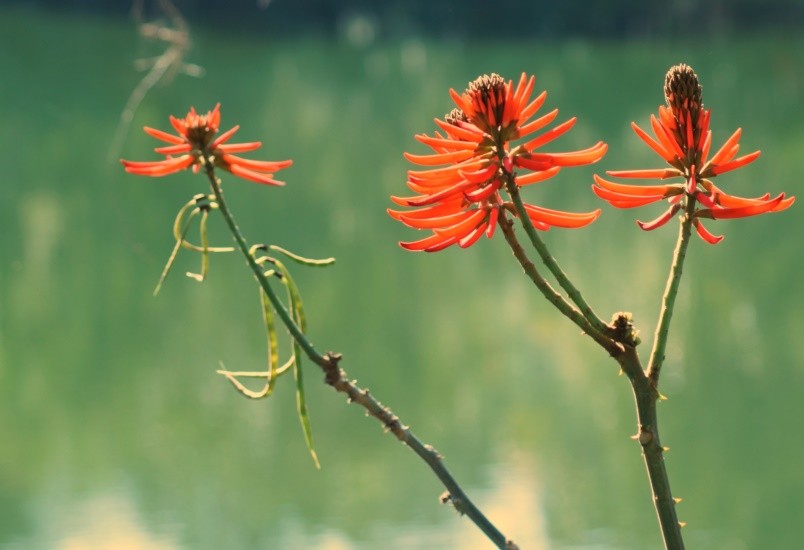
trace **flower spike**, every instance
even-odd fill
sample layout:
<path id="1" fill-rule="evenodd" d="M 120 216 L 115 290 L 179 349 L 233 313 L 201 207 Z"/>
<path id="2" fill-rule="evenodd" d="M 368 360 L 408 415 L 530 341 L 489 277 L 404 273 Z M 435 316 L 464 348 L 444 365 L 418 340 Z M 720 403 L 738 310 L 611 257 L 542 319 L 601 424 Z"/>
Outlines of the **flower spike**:
<path id="1" fill-rule="evenodd" d="M 632 127 L 639 137 L 671 167 L 667 168 L 640 170 L 607 171 L 607 175 L 623 178 L 663 180 L 680 177 L 684 182 L 645 186 L 614 183 L 595 175 L 593 189 L 595 194 L 616 208 L 633 208 L 666 199 L 672 204 L 662 215 L 650 222 L 637 222 L 642 229 L 648 231 L 664 225 L 680 210 L 689 204 L 692 214 L 692 221 L 698 235 L 712 245 L 724 239 L 711 233 L 700 222 L 700 218 L 719 219 L 732 219 L 785 210 L 791 206 L 796 199 L 781 194 L 772 199 L 769 194 L 753 199 L 729 195 L 715 186 L 710 179 L 723 173 L 743 167 L 760 157 L 759 150 L 737 158 L 742 130 L 738 128 L 709 159 L 712 133 L 709 127 L 711 111 L 703 108 L 702 91 L 697 75 L 689 66 L 682 64 L 671 68 L 666 75 L 664 89 L 667 106 L 659 106 L 658 116 L 651 115 L 651 126 L 655 139 L 633 122 Z"/>
<path id="2" fill-rule="evenodd" d="M 259 183 L 278 186 L 285 184 L 273 178 L 275 172 L 292 165 L 291 160 L 273 162 L 244 159 L 234 154 L 253 151 L 261 147 L 261 142 L 252 142 L 236 144 L 226 143 L 240 127 L 236 126 L 216 137 L 220 124 L 220 103 L 204 115 L 198 114 L 192 106 L 184 118 L 180 119 L 170 115 L 169 120 L 178 136 L 153 128 L 145 127 L 144 131 L 151 136 L 170 145 L 156 148 L 155 152 L 166 156 L 164 160 L 142 162 L 121 160 L 126 172 L 137 175 L 159 177 L 175 173 L 191 167 L 197 171 L 207 159 L 211 159 L 215 165 L 239 177 Z M 171 155 L 182 155 L 175 158 Z"/>
<path id="3" fill-rule="evenodd" d="M 484 234 L 491 239 L 500 220 L 500 210 L 510 205 L 501 196 L 505 179 L 511 178 L 518 187 L 539 183 L 555 176 L 564 167 L 578 166 L 596 162 L 606 153 L 606 145 L 601 141 L 587 149 L 566 153 L 543 153 L 540 148 L 569 131 L 577 120 L 572 118 L 518 145 L 514 145 L 514 141 L 530 136 L 551 124 L 559 114 L 557 109 L 531 121 L 546 100 L 546 93 L 542 92 L 531 100 L 536 78 L 522 73 L 516 85 L 495 74 L 481 76 L 470 84 L 464 93 L 449 90 L 457 108 L 435 123 L 445 135 L 438 132 L 433 136 L 419 134 L 414 138 L 431 149 L 427 154 L 403 154 L 407 160 L 427 169 L 408 171 L 407 186 L 418 196 L 408 197 L 390 197 L 395 204 L 415 208 L 408 211 L 388 209 L 389 215 L 409 227 L 432 231 L 432 235 L 416 241 L 399 243 L 406 250 L 435 252 L 456 244 L 467 249 Z M 600 209 L 585 213 L 562 212 L 526 204 L 527 215 L 537 229 L 547 230 L 551 227 L 578 228 L 589 224 L 599 216 Z"/>

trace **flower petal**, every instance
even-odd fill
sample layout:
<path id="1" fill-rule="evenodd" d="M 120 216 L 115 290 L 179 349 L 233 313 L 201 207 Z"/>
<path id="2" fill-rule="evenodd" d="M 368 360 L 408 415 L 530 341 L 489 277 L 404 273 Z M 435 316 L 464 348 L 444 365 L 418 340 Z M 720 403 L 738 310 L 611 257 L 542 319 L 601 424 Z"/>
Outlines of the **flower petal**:
<path id="1" fill-rule="evenodd" d="M 649 231 L 655 229 L 664 225 L 671 219 L 680 208 L 680 204 L 674 204 L 661 215 L 655 219 L 649 222 L 644 222 L 637 220 L 637 223 L 642 230 Z"/>
<path id="2" fill-rule="evenodd" d="M 474 244 L 483 234 L 487 228 L 488 221 L 485 221 L 476 227 L 470 232 L 465 236 L 458 241 L 458 245 L 462 248 L 467 248 Z"/>
<path id="3" fill-rule="evenodd" d="M 541 170 L 522 175 L 516 175 L 515 180 L 516 184 L 520 187 L 544 181 L 558 174 L 561 169 L 561 166 L 555 166 L 545 170 Z"/>
<path id="4" fill-rule="evenodd" d="M 268 173 L 256 172 L 256 171 L 246 168 L 239 164 L 232 164 L 227 167 L 222 167 L 237 176 L 258 183 L 277 186 L 283 186 L 286 184 L 281 181 L 273 179 L 273 173 Z"/>
<path id="5" fill-rule="evenodd" d="M 121 160 L 126 172 L 137 175 L 143 175 L 157 177 L 163 176 L 180 171 L 187 168 L 195 162 L 195 158 L 191 155 L 185 155 L 181 157 L 167 159 L 159 161 L 153 161 L 141 162 Z"/>
<path id="6" fill-rule="evenodd" d="M 435 166 L 444 164 L 461 162 L 471 158 L 474 156 L 473 150 L 463 150 L 453 152 L 431 155 L 416 155 L 405 152 L 403 155 L 409 161 L 415 164 L 430 166 Z"/>
<path id="7" fill-rule="evenodd" d="M 522 146 L 526 151 L 530 152 L 539 147 L 546 144 L 570 130 L 577 120 L 577 116 L 570 119 L 559 125 L 547 132 L 527 142 Z M 539 120 L 533 122 L 539 122 Z"/>
<path id="8" fill-rule="evenodd" d="M 237 125 L 225 132 L 216 138 L 211 145 L 211 149 L 214 149 L 223 144 L 227 141 L 239 130 L 240 126 Z"/>
<path id="9" fill-rule="evenodd" d="M 424 218 L 410 217 L 404 214 L 398 215 L 397 219 L 407 226 L 418 229 L 429 229 L 449 227 L 461 222 L 471 215 L 471 211 L 462 210 L 458 212 L 436 217 L 428 218 Z"/>
<path id="10" fill-rule="evenodd" d="M 468 210 L 469 215 L 461 221 L 451 226 L 443 228 L 434 228 L 434 233 L 444 236 L 454 236 L 459 239 L 467 235 L 472 229 L 476 227 L 481 220 L 486 216 L 486 212 L 482 209 Z"/>
<path id="11" fill-rule="evenodd" d="M 601 210 L 597 209 L 591 212 L 583 213 L 577 213 L 553 210 L 533 205 L 525 204 L 525 208 L 529 216 L 533 220 L 537 220 L 550 226 L 566 228 L 577 228 L 582 227 L 591 223 L 599 217 Z"/>
<path id="12" fill-rule="evenodd" d="M 175 136 L 166 132 L 153 128 L 145 126 L 144 131 L 151 136 L 162 141 L 176 145 L 180 144 L 187 143 L 186 139 L 180 136 Z"/>
<path id="13" fill-rule="evenodd" d="M 531 122 L 518 128 L 517 137 L 521 138 L 541 129 L 551 123 L 557 116 L 559 112 L 558 108 Z"/>
<path id="14" fill-rule="evenodd" d="M 605 188 L 593 185 L 592 189 L 595 194 L 602 199 L 607 201 L 613 206 L 617 208 L 633 208 L 661 201 L 665 198 L 664 195 L 654 195 L 640 196 L 628 195 L 612 191 Z"/>
<path id="15" fill-rule="evenodd" d="M 593 177 L 596 184 L 605 189 L 626 195 L 639 196 L 654 196 L 661 195 L 662 198 L 683 192 L 683 186 L 679 184 L 651 185 L 638 185 L 620 184 L 606 180 L 594 173 Z"/>
<path id="16" fill-rule="evenodd" d="M 188 143 L 184 143 L 180 144 L 155 148 L 154 151 L 159 154 L 169 155 L 173 155 L 183 153 L 188 153 L 192 150 L 192 146 Z"/>
<path id="17" fill-rule="evenodd" d="M 256 141 L 258 142 L 250 142 L 235 144 L 224 144 L 217 147 L 220 152 L 228 154 L 250 152 L 258 149 L 262 146 L 262 142 Z"/>
<path id="18" fill-rule="evenodd" d="M 710 244 L 716 244 L 723 240 L 725 236 L 717 236 L 709 232 L 697 218 L 693 218 L 693 224 L 697 233 L 701 238 Z"/>
<path id="19" fill-rule="evenodd" d="M 594 163 L 600 160 L 605 154 L 607 150 L 607 145 L 601 141 L 586 149 L 572 152 L 560 153 L 530 153 L 530 159 L 537 161 L 544 161 L 549 162 L 551 166 L 579 166 Z"/>
<path id="20" fill-rule="evenodd" d="M 683 175 L 680 170 L 673 168 L 666 168 L 664 169 L 627 170 L 617 171 L 606 171 L 606 174 L 615 177 L 641 179 L 665 179 L 673 177 L 678 177 Z"/>
<path id="21" fill-rule="evenodd" d="M 477 143 L 475 141 L 471 141 L 451 139 L 437 138 L 422 134 L 415 136 L 415 139 L 426 145 L 436 148 L 443 148 L 447 150 L 465 150 L 472 151 L 477 147 Z"/>
<path id="22" fill-rule="evenodd" d="M 741 167 L 746 165 L 757 159 L 761 153 L 759 150 L 754 152 L 726 163 L 718 165 L 713 163 L 711 166 L 711 171 L 715 176 Z"/>
<path id="23" fill-rule="evenodd" d="M 293 165 L 293 160 L 273 161 L 263 161 L 247 159 L 228 154 L 225 154 L 221 157 L 223 162 L 231 166 L 237 165 L 247 169 L 265 172 L 275 172 Z"/>
<path id="24" fill-rule="evenodd" d="M 775 198 L 762 203 L 745 206 L 729 208 L 711 208 L 699 210 L 695 215 L 698 217 L 717 219 L 732 219 L 752 216 L 775 211 L 777 207 L 781 204 L 785 197 L 783 192 Z M 784 207 L 790 207 L 792 201 Z"/>
<path id="25" fill-rule="evenodd" d="M 407 250 L 414 251 L 436 252 L 454 244 L 458 239 L 454 237 L 446 237 L 436 234 L 434 234 L 420 240 L 411 242 L 399 242 L 399 245 Z"/>
<path id="26" fill-rule="evenodd" d="M 666 161 L 671 162 L 675 156 L 671 152 L 665 149 L 664 146 L 658 143 L 639 127 L 636 123 L 632 122 L 631 126 L 635 133 L 650 147 L 661 157 Z"/>
<path id="27" fill-rule="evenodd" d="M 738 128 L 727 140 L 723 145 L 713 156 L 709 164 L 717 164 L 729 160 L 726 158 L 733 147 L 737 145 L 741 136 L 741 128 Z"/>

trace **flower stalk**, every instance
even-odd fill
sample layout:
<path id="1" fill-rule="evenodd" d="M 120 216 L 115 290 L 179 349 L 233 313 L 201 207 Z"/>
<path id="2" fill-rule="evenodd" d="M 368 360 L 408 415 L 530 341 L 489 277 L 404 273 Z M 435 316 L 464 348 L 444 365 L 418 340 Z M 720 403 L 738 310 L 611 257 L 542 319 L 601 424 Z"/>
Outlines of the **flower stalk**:
<path id="1" fill-rule="evenodd" d="M 466 494 L 444 464 L 442 456 L 431 445 L 425 444 L 387 407 L 373 397 L 367 389 L 358 386 L 348 378 L 339 365 L 342 356 L 332 352 L 321 355 L 312 344 L 278 297 L 250 249 L 225 201 L 220 182 L 215 173 L 212 159 L 205 157 L 202 163 L 220 211 L 224 218 L 234 239 L 266 296 L 295 341 L 309 358 L 324 371 L 326 384 L 347 395 L 350 402 L 360 405 L 372 416 L 381 422 L 385 428 L 396 436 L 398 440 L 406 445 L 426 463 L 448 491 L 448 498 L 442 500 L 449 501 L 460 514 L 465 515 L 501 550 L 514 550 L 518 548 L 516 544 L 505 536 L 481 511 Z"/>
<path id="2" fill-rule="evenodd" d="M 695 197 L 689 197 L 679 225 L 679 234 L 672 263 L 663 297 L 661 310 L 655 333 L 653 346 L 648 364 L 647 375 L 653 386 L 658 388 L 659 376 L 664 360 L 670 325 L 680 284 L 683 267 L 687 249 L 690 240 L 693 221 L 693 214 L 695 210 Z"/>

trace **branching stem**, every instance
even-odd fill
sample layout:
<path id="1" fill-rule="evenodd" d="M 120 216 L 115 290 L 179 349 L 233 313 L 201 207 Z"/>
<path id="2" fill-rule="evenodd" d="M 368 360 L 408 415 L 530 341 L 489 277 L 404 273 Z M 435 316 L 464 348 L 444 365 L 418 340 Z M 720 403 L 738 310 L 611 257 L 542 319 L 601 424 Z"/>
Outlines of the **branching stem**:
<path id="1" fill-rule="evenodd" d="M 582 314 L 595 330 L 605 334 L 608 328 L 606 323 L 600 319 L 583 297 L 580 291 L 568 278 L 539 236 L 528 215 L 516 184 L 513 179 L 513 174 L 505 172 L 504 176 L 507 190 L 511 198 L 522 225 L 532 245 L 537 252 L 547 268 L 553 274 L 560 286 L 577 306 Z"/>

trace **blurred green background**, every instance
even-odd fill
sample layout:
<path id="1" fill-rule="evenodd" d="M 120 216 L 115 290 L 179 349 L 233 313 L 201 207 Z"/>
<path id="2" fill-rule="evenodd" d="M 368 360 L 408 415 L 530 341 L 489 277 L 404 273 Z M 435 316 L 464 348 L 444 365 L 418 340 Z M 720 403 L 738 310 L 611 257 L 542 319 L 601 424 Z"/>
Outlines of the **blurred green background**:
<path id="1" fill-rule="evenodd" d="M 275 243 L 312 257 L 336 256 L 338 264 L 325 270 L 296 268 L 315 345 L 344 353 L 343 367 L 446 457 L 446 464 L 489 517 L 524 549 L 637 549 L 661 546 L 638 446 L 627 438 L 636 430 L 630 387 L 613 362 L 550 307 L 527 282 L 500 237 L 433 255 L 406 253 L 395 244 L 417 234 L 386 216 L 389 194 L 406 194 L 403 151 L 424 152 L 412 134 L 433 131 L 432 119 L 452 109 L 448 91 L 492 70 L 513 79 L 526 70 L 549 95 L 545 107 L 580 120 L 551 150 L 573 150 L 605 139 L 610 152 L 597 166 L 566 170 L 548 184 L 526 189 L 526 201 L 577 211 L 603 207 L 601 219 L 586 229 L 545 233 L 547 244 L 601 315 L 630 310 L 649 348 L 676 233 L 672 227 L 643 234 L 632 219 L 656 216 L 660 208 L 622 212 L 601 204 L 589 190 L 592 173 L 612 169 L 659 167 L 660 161 L 629 129 L 630 120 L 644 125 L 661 102 L 664 71 L 677 62 L 691 63 L 702 80 L 717 145 L 742 126 L 744 152 L 763 149 L 757 163 L 723 177 L 720 186 L 738 195 L 800 194 L 803 142 L 804 37 L 794 29 L 694 36 L 547 39 L 494 32 L 474 39 L 401 32 L 385 34 L 376 20 L 353 12 L 331 34 L 273 35 L 216 27 L 214 19 L 191 21 L 188 61 L 205 68 L 201 79 L 179 74 L 148 92 L 118 148 L 113 141 L 125 101 L 140 79 L 133 61 L 162 53 L 166 44 L 141 38 L 134 20 L 84 12 L 50 12 L 31 3 L 0 5 L 0 147 L 3 152 L 0 217 L 0 548 L 485 548 L 489 543 L 471 523 L 437 501 L 443 489 L 423 463 L 327 386 L 313 365 L 307 365 L 308 401 L 322 471 L 315 470 L 303 444 L 289 378 L 268 401 L 246 401 L 215 373 L 220 361 L 233 370 L 263 369 L 265 357 L 257 291 L 243 261 L 234 255 L 216 255 L 204 285 L 180 275 L 198 268 L 199 257 L 184 252 L 158 298 L 150 295 L 173 243 L 170 232 L 175 212 L 194 194 L 208 190 L 205 180 L 188 172 L 162 179 L 129 176 L 114 159 L 154 160 L 155 141 L 139 130 L 144 125 L 168 129 L 167 116 L 222 103 L 222 128 L 240 124 L 239 141 L 263 140 L 257 159 L 295 159 L 282 190 L 224 177 L 228 199 L 248 240 Z M 804 537 L 801 402 L 804 379 L 802 218 L 799 204 L 781 214 L 708 225 L 728 238 L 716 247 L 693 240 L 671 335 L 659 413 L 668 466 L 689 548 L 796 548 Z M 211 233 L 218 244 L 231 242 L 215 216 Z"/>

